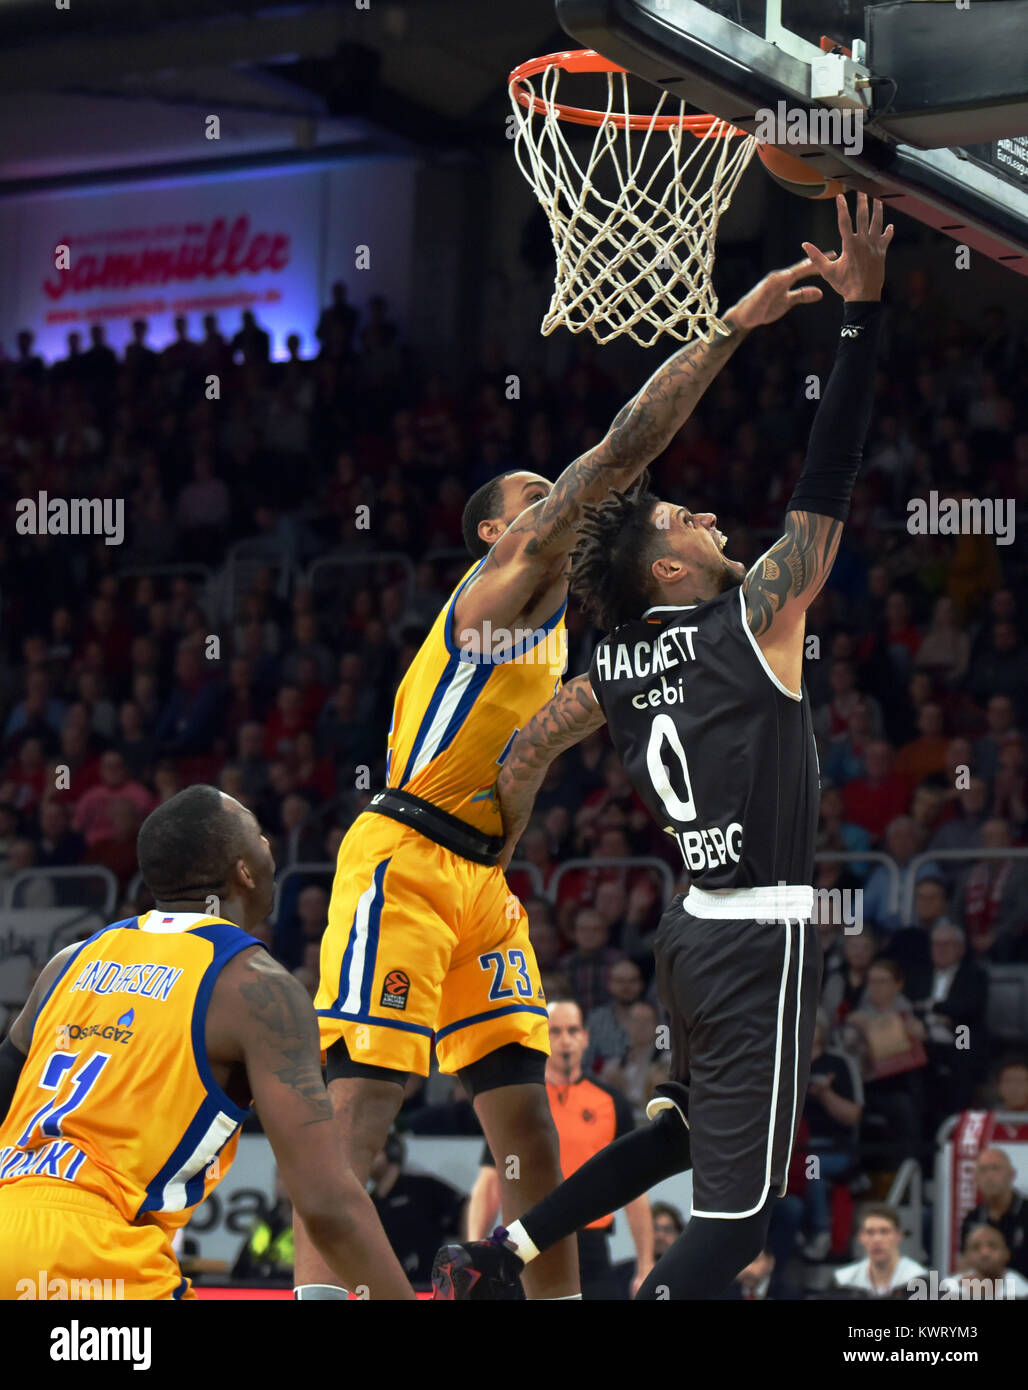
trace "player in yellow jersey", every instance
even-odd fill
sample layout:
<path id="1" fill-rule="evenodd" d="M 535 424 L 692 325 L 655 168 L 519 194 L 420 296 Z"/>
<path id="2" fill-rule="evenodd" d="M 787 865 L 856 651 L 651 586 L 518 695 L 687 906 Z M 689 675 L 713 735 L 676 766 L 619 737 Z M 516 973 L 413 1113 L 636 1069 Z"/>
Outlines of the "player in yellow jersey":
<path id="1" fill-rule="evenodd" d="M 386 1240 L 369 1197 L 340 1158 L 322 1074 L 317 1024 L 305 989 L 248 933 L 271 909 L 274 862 L 252 813 L 212 786 L 192 786 L 157 808 L 139 829 L 138 852 L 143 877 L 157 901 L 154 911 L 115 923 L 62 951 L 47 964 L 0 1052 L 0 1299 L 102 1296 L 154 1300 L 195 1298 L 172 1252 L 171 1237 L 226 1172 L 234 1156 L 240 1126 L 253 1102 L 276 1155 L 279 1171 L 321 1254 L 340 1278 L 367 1285 L 374 1298 L 415 1297 Z"/>
<path id="2" fill-rule="evenodd" d="M 556 691 L 564 665 L 564 615 L 570 559 L 584 507 L 632 484 L 679 430 L 714 377 L 753 327 L 775 321 L 796 304 L 815 302 L 821 291 L 795 284 L 813 272 L 807 260 L 768 276 L 725 315 L 729 333 L 676 351 L 618 414 L 604 439 L 569 466 L 554 484 L 528 471 L 508 471 L 473 494 L 464 513 L 464 536 L 474 562 L 433 626 L 399 686 L 389 738 L 386 784 L 351 827 L 340 848 L 321 960 L 320 990 L 315 1000 L 340 1145 L 363 1183 L 399 1109 L 409 1072 L 427 1075 L 433 1040 L 442 1071 L 458 1074 L 471 1098 L 501 1175 L 504 1220 L 510 1221 L 560 1181 L 559 1152 L 544 1085 L 548 1018 L 525 916 L 498 866 L 503 827 L 492 788 L 515 735 Z M 525 1280 L 530 1298 L 576 1297 L 579 1289 L 573 1241 L 567 1240 L 532 1263 Z M 296 1222 L 297 1298 L 345 1297 Z"/>

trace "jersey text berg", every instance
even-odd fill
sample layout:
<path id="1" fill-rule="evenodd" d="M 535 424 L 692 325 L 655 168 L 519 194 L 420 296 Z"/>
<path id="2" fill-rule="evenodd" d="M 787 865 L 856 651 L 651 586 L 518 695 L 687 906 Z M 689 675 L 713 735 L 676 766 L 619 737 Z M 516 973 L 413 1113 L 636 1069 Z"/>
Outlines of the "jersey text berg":
<path id="1" fill-rule="evenodd" d="M 181 969 L 162 964 L 146 963 L 124 964 L 110 961 L 100 960 L 91 962 L 84 968 L 69 992 L 83 991 L 101 995 L 121 993 L 138 994 L 164 1002 L 183 973 Z"/>

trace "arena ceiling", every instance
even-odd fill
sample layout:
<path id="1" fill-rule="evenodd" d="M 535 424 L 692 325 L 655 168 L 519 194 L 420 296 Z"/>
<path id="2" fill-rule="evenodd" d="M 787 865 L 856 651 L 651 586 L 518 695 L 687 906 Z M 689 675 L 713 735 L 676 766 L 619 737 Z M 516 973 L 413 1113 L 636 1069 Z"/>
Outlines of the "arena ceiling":
<path id="1" fill-rule="evenodd" d="M 0 0 L 0 191 L 8 193 L 114 171 L 167 170 L 209 162 L 364 149 L 416 149 L 443 152 L 492 135 L 506 108 L 505 75 L 517 61 L 564 45 L 551 0 L 375 0 L 362 10 L 352 0 L 273 7 L 255 0 L 73 0 L 66 11 L 34 0 Z M 221 141 L 203 139 L 203 117 L 214 112 L 221 117 Z"/>

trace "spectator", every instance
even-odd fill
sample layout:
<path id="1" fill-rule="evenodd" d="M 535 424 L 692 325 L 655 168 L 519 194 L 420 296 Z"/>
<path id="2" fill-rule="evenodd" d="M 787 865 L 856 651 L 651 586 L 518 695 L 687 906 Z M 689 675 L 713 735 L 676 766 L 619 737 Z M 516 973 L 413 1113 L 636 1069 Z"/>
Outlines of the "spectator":
<path id="1" fill-rule="evenodd" d="M 882 711 L 878 701 L 858 689 L 856 667 L 849 659 L 832 660 L 829 671 L 830 700 L 816 710 L 814 718 L 815 733 L 827 743 L 843 739 L 850 731 L 850 718 L 860 708 L 868 717 L 868 729 L 872 737 L 880 738 L 883 731 Z"/>
<path id="2" fill-rule="evenodd" d="M 124 761 L 129 774 L 134 781 L 143 781 L 149 774 L 155 751 L 154 739 L 147 733 L 141 708 L 135 701 L 123 701 L 118 712 L 117 749 Z"/>
<path id="3" fill-rule="evenodd" d="M 996 1072 L 996 1102 L 994 1108 L 1003 1112 L 1028 1115 L 1028 1059 L 1017 1057 L 1011 1057 L 1002 1062 Z"/>
<path id="4" fill-rule="evenodd" d="M 574 917 L 572 935 L 575 949 L 563 957 L 560 963 L 561 971 L 569 980 L 573 995 L 586 1018 L 596 1008 L 608 1001 L 606 980 L 610 966 L 624 959 L 622 953 L 609 945 L 609 930 L 600 914 L 588 904 L 577 909 Z"/>
<path id="5" fill-rule="evenodd" d="M 903 1160 L 916 1150 L 920 1139 L 923 1104 L 923 1070 L 928 1060 L 924 1046 L 925 1026 L 915 1017 L 910 1000 L 903 994 L 904 973 L 896 962 L 883 958 L 872 963 L 867 975 L 867 984 L 857 1009 L 848 1016 L 844 1038 L 846 1048 L 862 1056 L 865 1099 L 863 1134 L 865 1153 L 873 1149 L 873 1170 L 893 1174 Z"/>
<path id="6" fill-rule="evenodd" d="M 590 1039 L 590 1046 L 585 1065 L 588 1072 L 600 1072 L 607 1061 L 621 1059 L 629 1049 L 629 1016 L 632 1005 L 643 997 L 644 985 L 642 973 L 635 961 L 626 959 L 613 963 L 607 970 L 606 985 L 609 1002 L 594 1009 L 589 1013 L 586 1024 Z"/>
<path id="7" fill-rule="evenodd" d="M 936 874 L 919 878 L 914 891 L 914 921 L 908 926 L 899 928 L 892 933 L 888 941 L 887 953 L 905 967 L 916 971 L 928 965 L 930 958 L 930 940 L 932 931 L 939 925 L 953 925 L 950 917 L 946 885 L 942 878 Z"/>
<path id="8" fill-rule="evenodd" d="M 63 702 L 51 694 L 50 679 L 44 670 L 38 669 L 29 672 L 26 677 L 25 696 L 14 708 L 7 720 L 4 731 L 4 742 L 9 745 L 18 738 L 39 737 L 47 747 L 52 747 L 63 725 L 65 706 Z"/>
<path id="9" fill-rule="evenodd" d="M 958 786 L 952 794 L 954 805 L 954 814 L 942 823 L 931 839 L 928 848 L 934 851 L 975 848 L 980 842 L 981 828 L 987 818 L 989 794 L 988 785 L 982 777 L 970 776 L 964 786 Z"/>
<path id="10" fill-rule="evenodd" d="M 953 683 L 959 680 L 967 669 L 970 647 L 970 642 L 966 633 L 959 627 L 956 609 L 951 598 L 943 596 L 937 599 L 933 611 L 932 623 L 915 656 L 915 669 L 928 672 L 932 676 L 948 683 Z"/>
<path id="11" fill-rule="evenodd" d="M 917 713 L 916 722 L 918 737 L 904 744 L 898 751 L 895 761 L 895 771 L 916 784 L 933 775 L 942 774 L 947 770 L 946 758 L 948 740 L 944 732 L 944 719 L 942 707 L 938 703 L 928 702 L 921 706 Z"/>
<path id="12" fill-rule="evenodd" d="M 322 356 L 334 361 L 343 361 L 351 356 L 358 315 L 357 311 L 348 301 L 345 283 L 337 280 L 331 287 L 332 302 L 321 313 L 315 332 Z"/>
<path id="13" fill-rule="evenodd" d="M 73 828 L 83 836 L 90 851 L 99 841 L 112 839 L 114 830 L 113 805 L 120 801 L 126 801 L 135 808 L 141 822 L 155 806 L 154 797 L 141 783 L 131 780 L 124 757 L 120 752 L 112 749 L 104 753 L 99 760 L 99 784 L 84 794 L 76 804 Z"/>
<path id="14" fill-rule="evenodd" d="M 878 940 L 874 931 L 866 926 L 863 932 L 845 935 L 842 942 L 843 968 L 826 979 L 822 992 L 821 1006 L 825 1014 L 830 1032 L 845 1021 L 863 996 L 870 967 L 878 951 Z"/>
<path id="15" fill-rule="evenodd" d="M 137 805 L 128 796 L 117 796 L 105 807 L 106 827 L 103 835 L 89 843 L 85 862 L 100 865 L 110 870 L 118 880 L 120 891 L 124 892 L 137 871 L 136 850 L 136 840 L 142 817 Z"/>
<path id="16" fill-rule="evenodd" d="M 291 756 L 294 752 L 298 735 L 309 729 L 310 717 L 304 710 L 301 692 L 297 686 L 286 684 L 279 689 L 274 708 L 269 714 L 265 722 L 265 732 L 264 751 L 267 758 L 274 759 Z"/>
<path id="17" fill-rule="evenodd" d="M 1021 719 L 1028 708 L 1028 663 L 1016 625 L 1012 622 L 1004 620 L 992 624 L 988 646 L 972 662 L 967 687 L 971 694 L 979 698 L 987 698 L 997 694 L 1009 696 Z"/>
<path id="18" fill-rule="evenodd" d="M 954 1275 L 939 1282 L 939 1295 L 961 1299 L 1028 1299 L 1028 1278 L 1010 1266 L 1011 1254 L 1002 1232 L 990 1224 L 983 1223 L 968 1229 L 962 1245 L 961 1269 Z"/>
<path id="19" fill-rule="evenodd" d="M 668 1079 L 670 1062 L 670 1048 L 658 1046 L 657 1027 L 657 1010 L 646 1000 L 638 1000 L 628 1007 L 626 1029 L 628 1044 L 621 1057 L 608 1059 L 603 1066 L 601 1074 L 604 1080 L 624 1094 L 632 1105 L 637 1123 L 644 1123 L 646 1116 L 646 1107 L 657 1086 Z"/>
<path id="20" fill-rule="evenodd" d="M 913 818 L 907 814 L 893 819 L 886 827 L 883 848 L 900 870 L 898 884 L 898 903 L 895 908 L 890 903 L 893 875 L 883 864 L 876 864 L 869 875 L 863 891 L 863 911 L 866 918 L 876 923 L 878 927 L 891 930 L 901 924 L 901 907 L 906 898 L 908 881 L 907 867 L 921 848 L 919 832 Z M 916 881 L 932 876 L 938 877 L 940 872 L 937 866 L 930 862 L 924 862 L 916 870 Z"/>
<path id="21" fill-rule="evenodd" d="M 241 327 L 232 338 L 231 345 L 233 359 L 240 358 L 245 366 L 264 366 L 269 362 L 270 356 L 271 342 L 269 334 L 258 325 L 252 310 L 246 309 L 241 314 Z"/>
<path id="22" fill-rule="evenodd" d="M 428 1174 L 408 1173 L 404 1170 L 405 1150 L 403 1140 L 394 1131 L 372 1163 L 368 1183 L 372 1201 L 391 1245 L 412 1284 L 417 1288 L 430 1288 L 433 1257 L 439 1246 L 460 1235 L 465 1197 L 450 1185 Z"/>
<path id="23" fill-rule="evenodd" d="M 1026 767 L 1025 740 L 1020 734 L 1008 736 L 1004 741 L 999 752 L 999 763 L 993 785 L 993 816 L 1008 819 L 1020 837 L 1028 826 L 1028 771 Z"/>
<path id="24" fill-rule="evenodd" d="M 685 1220 L 677 1207 L 665 1202 L 655 1202 L 650 1205 L 653 1228 L 653 1252 L 655 1263 L 668 1251 L 685 1229 Z"/>
<path id="25" fill-rule="evenodd" d="M 86 850 L 86 843 L 82 836 L 70 826 L 71 817 L 68 805 L 50 796 L 43 802 L 39 809 L 40 838 L 37 847 L 36 863 L 41 867 L 70 867 L 83 861 Z"/>
<path id="26" fill-rule="evenodd" d="M 985 858 L 973 864 L 964 882 L 962 895 L 963 917 L 974 953 L 980 957 L 989 956 L 998 961 L 1028 960 L 1025 947 L 1028 930 L 1028 861 L 1011 858 Z M 982 825 L 980 839 L 982 848 L 997 851 L 1011 848 L 1012 837 L 1008 821 L 994 817 Z"/>
<path id="27" fill-rule="evenodd" d="M 169 698 L 160 715 L 154 734 L 154 741 L 159 753 L 174 756 L 205 753 L 209 749 L 218 726 L 221 693 L 216 682 L 205 669 L 204 659 L 194 646 L 180 645 L 175 662 L 175 682 Z"/>
<path id="28" fill-rule="evenodd" d="M 820 818 L 816 846 L 818 852 L 838 851 L 846 853 L 855 853 L 871 848 L 871 836 L 868 830 L 845 819 L 842 790 L 832 781 L 824 779 L 821 789 Z M 867 864 L 856 863 L 851 866 L 854 873 L 861 878 L 867 871 Z"/>
<path id="29" fill-rule="evenodd" d="M 826 1050 L 828 1027 L 824 1012 L 819 1012 L 813 1038 L 810 1082 L 803 1112 L 808 1128 L 807 1153 L 818 1158 L 818 1171 L 807 1184 L 805 1194 L 806 1256 L 815 1261 L 823 1260 L 829 1251 L 831 1240 L 830 1203 L 831 1181 L 839 1178 L 857 1166 L 859 1127 L 863 1111 L 863 1089 L 859 1071 L 852 1057 L 840 1049 Z"/>
<path id="30" fill-rule="evenodd" d="M 986 715 L 987 731 L 977 739 L 974 745 L 975 766 L 979 774 L 991 783 L 998 772 L 1000 751 L 1008 738 L 1018 733 L 1016 712 L 1013 700 L 1008 695 L 998 694 L 989 698 L 986 704 Z"/>
<path id="31" fill-rule="evenodd" d="M 124 363 L 130 378 L 135 383 L 140 384 L 147 383 L 157 368 L 158 354 L 146 344 L 149 327 L 146 319 L 135 319 L 131 326 L 132 337 L 124 352 Z"/>
<path id="32" fill-rule="evenodd" d="M 972 1229 L 982 1224 L 988 1224 L 1000 1231 L 1007 1245 L 1011 1267 L 1028 1277 L 1028 1199 L 1014 1187 L 1014 1166 L 1005 1150 L 997 1148 L 986 1148 L 979 1153 L 976 1164 L 977 1190 L 981 1200 L 964 1218 L 961 1228 L 961 1244 L 963 1248 Z"/>
<path id="33" fill-rule="evenodd" d="M 952 923 L 938 923 L 931 931 L 931 969 L 911 973 L 910 992 L 915 1012 L 926 1025 L 925 1047 L 930 1065 L 927 1073 L 926 1137 L 932 1137 L 945 1117 L 970 1107 L 977 1058 L 986 1054 L 988 1046 L 986 1011 L 989 979 L 977 961 L 966 956 L 966 936 Z"/>
<path id="34" fill-rule="evenodd" d="M 551 878 L 557 866 L 551 855 L 549 839 L 544 828 L 537 823 L 531 823 L 517 844 L 516 861 L 521 861 L 534 867 L 539 876 L 544 891 L 548 889 Z"/>
<path id="35" fill-rule="evenodd" d="M 193 479 L 181 489 L 175 507 L 175 521 L 182 534 L 183 547 L 189 559 L 203 560 L 223 546 L 225 533 L 229 525 L 231 516 L 231 497 L 225 482 L 216 474 L 212 457 L 203 451 L 194 457 L 192 468 Z"/>
<path id="36" fill-rule="evenodd" d="M 866 775 L 848 783 L 843 792 L 844 809 L 848 819 L 864 827 L 877 839 L 882 836 L 889 822 L 908 810 L 911 793 L 910 781 L 893 770 L 892 752 L 887 742 L 876 740 L 866 746 L 865 757 Z"/>
<path id="37" fill-rule="evenodd" d="M 887 1205 L 875 1204 L 866 1206 L 859 1215 L 856 1234 L 866 1253 L 866 1259 L 836 1269 L 832 1280 L 838 1287 L 860 1289 L 878 1297 L 886 1297 L 895 1291 L 905 1290 L 910 1280 L 928 1275 L 927 1269 L 911 1258 L 900 1254 L 903 1233 L 898 1212 Z"/>

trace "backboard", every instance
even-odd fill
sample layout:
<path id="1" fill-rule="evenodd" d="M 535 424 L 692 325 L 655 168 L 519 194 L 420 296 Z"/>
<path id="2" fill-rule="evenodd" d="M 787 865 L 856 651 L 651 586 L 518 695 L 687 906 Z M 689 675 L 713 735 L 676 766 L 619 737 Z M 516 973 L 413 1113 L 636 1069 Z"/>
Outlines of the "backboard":
<path id="1" fill-rule="evenodd" d="M 694 106 L 769 140 L 847 187 L 864 191 L 1017 272 L 1028 276 L 1028 0 L 871 0 L 557 0 L 557 17 L 571 38 Z"/>

